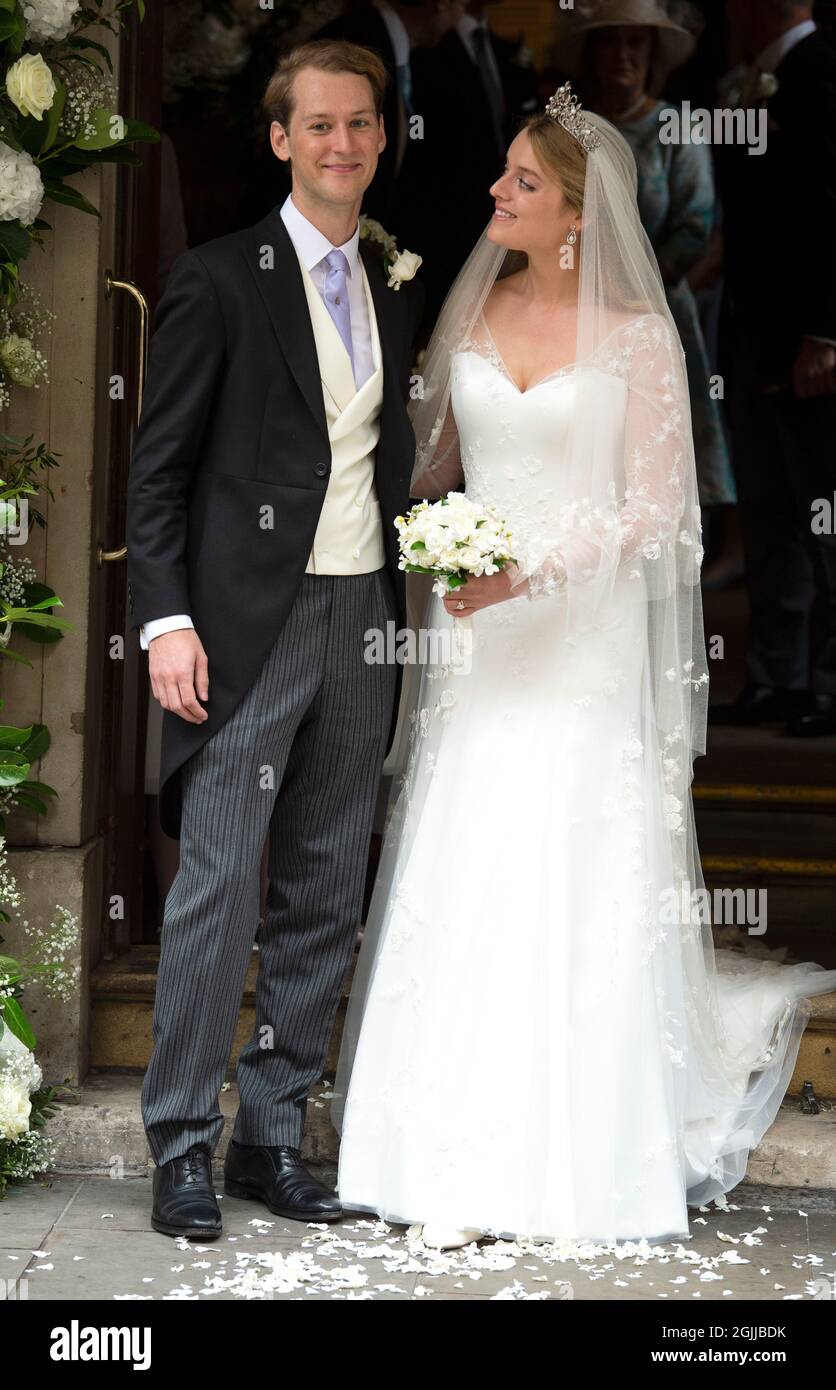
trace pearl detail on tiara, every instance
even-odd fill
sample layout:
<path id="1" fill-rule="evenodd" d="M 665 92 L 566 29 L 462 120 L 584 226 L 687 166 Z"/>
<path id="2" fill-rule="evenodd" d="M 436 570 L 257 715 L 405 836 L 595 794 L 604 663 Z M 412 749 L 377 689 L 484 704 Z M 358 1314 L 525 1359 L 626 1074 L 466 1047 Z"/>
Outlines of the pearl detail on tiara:
<path id="1" fill-rule="evenodd" d="M 567 80 L 554 94 L 546 104 L 545 110 L 548 115 L 557 121 L 578 140 L 589 153 L 601 144 L 600 136 L 587 124 L 577 97 L 571 90 L 571 85 Z"/>

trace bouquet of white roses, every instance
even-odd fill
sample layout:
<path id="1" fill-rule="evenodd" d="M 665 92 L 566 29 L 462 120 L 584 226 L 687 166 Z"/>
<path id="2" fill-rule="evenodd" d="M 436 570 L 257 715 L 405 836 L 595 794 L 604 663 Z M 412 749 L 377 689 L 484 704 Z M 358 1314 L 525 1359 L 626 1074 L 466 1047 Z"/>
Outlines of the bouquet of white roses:
<path id="1" fill-rule="evenodd" d="M 415 505 L 406 516 L 395 517 L 401 555 L 399 566 L 402 570 L 435 575 L 433 590 L 442 597 L 466 584 L 468 577 L 495 574 L 514 561 L 511 551 L 511 533 L 493 505 L 473 502 L 462 493 L 451 492 L 446 497 L 431 503 L 425 500 Z M 470 642 L 473 619 L 469 615 L 459 620 L 454 631 L 461 625 Z"/>

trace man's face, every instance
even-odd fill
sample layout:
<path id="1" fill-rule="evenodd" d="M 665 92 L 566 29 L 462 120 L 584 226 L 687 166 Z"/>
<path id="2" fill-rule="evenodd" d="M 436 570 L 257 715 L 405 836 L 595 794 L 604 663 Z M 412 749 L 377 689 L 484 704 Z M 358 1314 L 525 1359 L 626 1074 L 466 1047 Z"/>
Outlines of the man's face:
<path id="1" fill-rule="evenodd" d="M 331 204 L 357 204 L 374 176 L 379 156 L 386 144 L 382 118 L 376 115 L 370 83 L 366 77 L 349 73 L 329 73 L 306 67 L 296 74 L 293 85 L 293 108 L 287 131 L 279 122 L 272 122 L 270 135 L 273 152 L 282 160 L 291 160 L 294 186 L 299 185 L 309 198 Z"/>

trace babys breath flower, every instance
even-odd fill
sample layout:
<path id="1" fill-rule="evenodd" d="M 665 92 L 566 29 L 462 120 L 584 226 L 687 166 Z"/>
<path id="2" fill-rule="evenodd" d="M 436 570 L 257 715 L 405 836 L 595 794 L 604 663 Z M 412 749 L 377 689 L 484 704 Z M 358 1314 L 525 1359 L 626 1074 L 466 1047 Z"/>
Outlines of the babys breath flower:
<path id="1" fill-rule="evenodd" d="M 27 38 L 36 42 L 60 40 L 66 37 L 72 26 L 72 21 L 80 7 L 76 0 L 29 0 L 23 6 L 23 13 L 27 28 Z"/>
<path id="2" fill-rule="evenodd" d="M 25 607 L 25 586 L 37 581 L 37 571 L 27 556 L 20 558 L 10 556 L 4 560 L 2 576 L 0 580 L 0 597 L 11 607 Z M 13 501 L 1 501 L 0 506 L 0 541 L 7 531 L 17 529 L 18 525 L 17 503 Z"/>
<path id="3" fill-rule="evenodd" d="M 21 908 L 23 901 L 23 896 L 15 878 L 8 865 L 7 851 L 4 837 L 0 836 L 0 905 L 7 909 Z"/>
<path id="4" fill-rule="evenodd" d="M 52 105 L 56 91 L 55 83 L 50 69 L 39 54 L 25 54 L 9 68 L 6 77 L 6 88 L 9 98 L 22 114 L 41 120 Z"/>
<path id="5" fill-rule="evenodd" d="M 40 978 L 45 993 L 51 997 L 67 1001 L 73 997 L 77 989 L 81 972 L 80 962 L 66 964 L 67 958 L 77 944 L 79 936 L 79 918 L 65 907 L 56 904 L 56 919 L 47 927 L 24 925 L 24 931 L 38 942 L 38 955 L 40 963 L 51 967 Z"/>
<path id="6" fill-rule="evenodd" d="M 364 214 L 359 217 L 360 231 L 360 237 L 380 244 L 388 255 L 394 257 L 397 253 L 396 238 L 388 233 L 379 221 Z"/>
<path id="7" fill-rule="evenodd" d="M 30 339 L 12 333 L 0 342 L 0 367 L 15 384 L 27 387 L 38 387 L 40 383 L 48 380 L 46 358 L 34 345 Z"/>
<path id="8" fill-rule="evenodd" d="M 67 94 L 59 125 L 59 135 L 64 139 L 75 140 L 97 134 L 96 113 L 103 111 L 114 111 L 117 99 L 113 79 L 101 69 L 75 61 L 71 65 L 65 64 L 65 75 Z"/>
<path id="9" fill-rule="evenodd" d="M 56 1153 L 55 1141 L 46 1135 L 39 1129 L 33 1129 L 24 1134 L 4 1157 L 4 1173 L 7 1178 L 26 1179 L 54 1168 Z"/>
<path id="10" fill-rule="evenodd" d="M 39 170 L 27 152 L 14 150 L 0 141 L 0 220 L 19 220 L 25 226 L 31 225 L 39 214 L 44 195 L 44 191 Z"/>

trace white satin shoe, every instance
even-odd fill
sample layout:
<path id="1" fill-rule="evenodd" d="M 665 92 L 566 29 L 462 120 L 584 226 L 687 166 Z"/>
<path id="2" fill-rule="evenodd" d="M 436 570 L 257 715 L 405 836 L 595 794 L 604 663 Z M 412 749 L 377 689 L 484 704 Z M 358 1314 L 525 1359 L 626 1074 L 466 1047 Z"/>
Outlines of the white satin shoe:
<path id="1" fill-rule="evenodd" d="M 421 1227 L 421 1237 L 425 1246 L 438 1249 L 450 1249 L 462 1247 L 480 1239 L 483 1233 L 478 1230 L 455 1228 L 442 1225 L 426 1224 Z"/>

